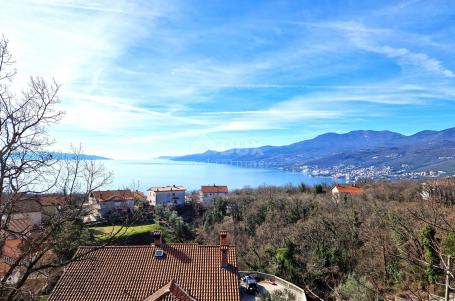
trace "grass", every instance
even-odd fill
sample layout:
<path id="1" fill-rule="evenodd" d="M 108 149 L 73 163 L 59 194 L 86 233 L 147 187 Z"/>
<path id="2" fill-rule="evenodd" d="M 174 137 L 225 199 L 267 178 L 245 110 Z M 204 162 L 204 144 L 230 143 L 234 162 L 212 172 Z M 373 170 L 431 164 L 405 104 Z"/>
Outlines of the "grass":
<path id="1" fill-rule="evenodd" d="M 127 227 L 117 226 L 112 226 L 94 227 L 90 228 L 94 235 L 96 240 L 101 243 L 106 241 L 114 234 L 118 232 L 117 237 L 114 243 L 116 244 L 137 245 L 141 245 L 150 244 L 152 241 L 152 237 L 150 231 L 157 230 L 163 231 L 164 237 L 166 241 L 171 242 L 173 238 L 168 231 L 158 224 L 148 224 L 144 225 L 140 225 Z"/>

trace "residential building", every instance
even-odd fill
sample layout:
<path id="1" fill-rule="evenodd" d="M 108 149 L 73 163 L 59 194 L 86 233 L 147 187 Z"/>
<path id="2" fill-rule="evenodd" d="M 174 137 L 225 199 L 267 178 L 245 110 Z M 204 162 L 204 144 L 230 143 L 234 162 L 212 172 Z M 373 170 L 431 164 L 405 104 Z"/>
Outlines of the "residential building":
<path id="1" fill-rule="evenodd" d="M 7 223 L 7 228 L 15 232 L 20 232 L 30 228 L 37 225 L 41 225 L 42 221 L 42 207 L 40 203 L 36 200 L 30 199 L 21 199 L 13 202 L 13 204 L 8 211 L 10 213 L 2 215 L 1 219 L 3 223 Z"/>
<path id="2" fill-rule="evenodd" d="M 34 248 L 32 252 L 29 245 L 27 245 L 26 240 L 17 238 L 7 239 L 0 243 L 0 282 L 7 276 L 6 283 L 9 284 L 15 284 L 21 281 L 27 271 L 27 266 L 32 262 L 37 259 L 38 251 Z M 30 291 L 39 291 L 47 286 L 49 273 L 47 269 L 44 269 L 38 272 L 33 272 L 29 275 L 28 275 L 22 288 L 26 288 Z M 49 251 L 44 254 L 40 254 L 40 258 L 38 258 L 38 264 L 46 262 L 50 257 L 55 259 L 53 251 Z"/>
<path id="3" fill-rule="evenodd" d="M 97 221 L 100 219 L 100 205 L 92 198 L 87 199 L 82 195 L 74 195 L 70 197 L 62 194 L 44 194 L 42 195 L 31 195 L 27 196 L 27 199 L 36 201 L 40 204 L 41 208 L 42 216 L 44 219 L 48 218 L 52 218 L 60 210 L 68 206 L 75 206 L 81 209 L 81 213 L 83 216 L 83 220 L 85 223 L 89 223 Z"/>
<path id="4" fill-rule="evenodd" d="M 217 185 L 213 184 L 215 185 L 205 186 L 201 186 L 200 193 L 200 200 L 206 205 L 211 203 L 214 198 L 226 198 L 228 194 L 228 187 L 226 186 L 221 186 Z"/>
<path id="5" fill-rule="evenodd" d="M 41 206 L 36 200 L 16 200 L 10 208 L 9 213 L 4 215 L 1 217 L 2 229 L 0 232 L 0 282 L 7 274 L 11 268 L 22 255 L 23 237 L 30 237 L 33 233 L 42 223 L 42 213 Z M 13 284 L 18 282 L 24 271 L 23 265 L 14 268 L 8 276 L 6 283 Z M 24 258 L 21 263 L 26 263 L 29 258 Z"/>
<path id="6" fill-rule="evenodd" d="M 81 300 L 88 301 L 115 300 L 134 301 L 138 300 L 145 301 L 171 300 L 194 301 L 240 301 L 238 271 L 235 247 L 229 244 L 226 231 L 220 232 L 220 244 L 206 245 L 201 245 L 193 243 L 165 243 L 161 231 L 153 231 L 154 242 L 150 245 L 136 246 L 109 246 L 98 249 L 94 247 L 80 247 L 75 256 L 80 259 L 70 263 L 54 288 L 48 300 L 53 301 Z"/>
<path id="7" fill-rule="evenodd" d="M 17 239 L 6 239 L 0 246 L 0 281 L 4 278 L 11 268 L 11 267 L 16 261 L 21 256 L 22 252 L 20 248 L 23 240 Z M 21 269 L 18 267 L 12 271 L 7 280 L 7 284 L 13 284 L 18 282 L 21 276 Z"/>
<path id="8" fill-rule="evenodd" d="M 89 204 L 99 204 L 100 208 L 99 214 L 104 217 L 112 213 L 117 212 L 127 212 L 133 210 L 135 205 L 135 201 L 138 196 L 137 193 L 130 190 L 108 190 L 106 191 L 95 191 L 90 194 L 89 199 Z"/>
<path id="9" fill-rule="evenodd" d="M 185 203 L 185 197 L 186 187 L 173 185 L 174 186 L 152 187 L 148 189 L 147 201 L 153 206 L 160 205 L 166 206 L 170 205 L 179 206 L 183 206 Z"/>
<path id="10" fill-rule="evenodd" d="M 83 218 L 84 223 L 94 223 L 98 221 L 102 218 L 101 211 L 101 207 L 100 202 L 98 202 L 96 198 L 90 196 L 87 200 L 82 203 L 82 208 L 85 214 L 84 219 Z"/>
<path id="11" fill-rule="evenodd" d="M 337 184 L 332 190 L 332 198 L 335 202 L 339 203 L 341 201 L 351 200 L 353 195 L 358 195 L 364 193 L 363 189 L 354 185 L 343 185 Z"/>

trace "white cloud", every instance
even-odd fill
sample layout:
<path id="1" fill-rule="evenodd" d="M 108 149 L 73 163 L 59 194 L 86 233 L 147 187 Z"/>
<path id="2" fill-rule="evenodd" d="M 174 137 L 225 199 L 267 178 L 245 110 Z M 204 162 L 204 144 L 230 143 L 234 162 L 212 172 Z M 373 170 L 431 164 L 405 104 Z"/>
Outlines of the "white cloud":
<path id="1" fill-rule="evenodd" d="M 385 54 L 389 57 L 393 58 L 397 58 L 403 64 L 408 64 L 417 65 L 422 67 L 428 71 L 448 77 L 452 78 L 455 77 L 455 73 L 449 69 L 445 68 L 440 61 L 425 54 L 421 53 L 414 53 L 405 48 L 394 48 L 389 46 L 375 47 L 373 50 L 374 51 Z"/>
<path id="2" fill-rule="evenodd" d="M 361 23 L 355 22 L 336 22 L 329 24 L 329 26 L 345 33 L 349 39 L 353 44 L 361 49 L 372 52 L 386 55 L 387 57 L 395 59 L 401 66 L 415 66 L 424 71 L 450 78 L 455 77 L 455 73 L 451 70 L 443 65 L 441 61 L 424 53 L 415 52 L 403 47 L 394 47 L 387 45 L 387 37 L 393 35 L 393 31 L 385 29 L 370 28 Z"/>

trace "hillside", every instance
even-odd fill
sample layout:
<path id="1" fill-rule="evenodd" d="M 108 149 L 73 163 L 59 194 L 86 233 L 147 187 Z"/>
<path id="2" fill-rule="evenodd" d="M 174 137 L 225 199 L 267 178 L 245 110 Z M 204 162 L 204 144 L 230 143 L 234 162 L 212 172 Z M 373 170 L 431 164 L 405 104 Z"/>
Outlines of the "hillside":
<path id="1" fill-rule="evenodd" d="M 274 187 L 266 186 L 255 189 L 242 189 L 231 192 L 226 200 L 218 200 L 203 214 L 204 226 L 199 235 L 206 241 L 216 242 L 220 228 L 232 233 L 239 256 L 238 262 L 241 270 L 260 270 L 283 278 L 303 287 L 311 288 L 320 298 L 311 300 L 429 300 L 427 292 L 442 296 L 444 292 L 443 280 L 445 276 L 441 269 L 429 270 L 423 245 L 428 233 L 435 236 L 433 247 L 449 254 L 455 254 L 455 244 L 447 244 L 455 237 L 452 228 L 443 226 L 444 222 L 451 225 L 455 224 L 454 206 L 454 181 L 446 181 L 444 186 L 439 187 L 440 194 L 435 195 L 436 202 L 423 201 L 421 197 L 421 181 L 389 181 L 385 182 L 372 182 L 363 186 L 364 194 L 355 196 L 347 202 L 334 203 L 331 199 L 330 187 L 326 187 L 319 194 L 309 187 Z M 417 291 L 421 291 L 420 298 L 411 298 Z"/>
<path id="2" fill-rule="evenodd" d="M 408 136 L 389 131 L 354 131 L 342 134 L 332 133 L 327 133 L 314 138 L 283 146 L 265 146 L 256 148 L 232 149 L 220 152 L 210 151 L 203 153 L 176 157 L 172 160 L 187 161 L 212 162 L 226 164 L 244 164 L 250 166 L 260 166 L 272 168 L 280 168 L 288 170 L 302 170 L 318 175 L 326 175 L 336 177 L 349 177 L 389 178 L 391 177 L 410 178 L 445 175 L 455 173 L 455 127 L 440 131 L 424 131 Z"/>

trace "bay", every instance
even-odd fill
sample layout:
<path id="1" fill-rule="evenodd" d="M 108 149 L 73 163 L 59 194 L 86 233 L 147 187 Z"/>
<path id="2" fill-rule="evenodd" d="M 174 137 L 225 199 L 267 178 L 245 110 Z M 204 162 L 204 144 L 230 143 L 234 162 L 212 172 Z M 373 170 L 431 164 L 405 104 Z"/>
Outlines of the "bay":
<path id="1" fill-rule="evenodd" d="M 171 161 L 166 159 L 154 159 L 149 161 L 119 160 L 106 160 L 100 161 L 106 166 L 107 170 L 114 172 L 113 182 L 105 187 L 105 189 L 119 189 L 126 188 L 135 189 L 145 192 L 149 188 L 153 186 L 180 185 L 184 185 L 190 190 L 199 190 L 201 185 L 227 185 L 230 190 L 246 187 L 250 187 L 254 188 L 263 185 L 273 185 L 280 186 L 288 184 L 298 185 L 303 182 L 312 185 L 322 183 L 333 184 L 333 178 L 316 177 L 300 172 L 285 171 L 272 169 L 236 167 L 237 166 L 208 163 Z"/>

